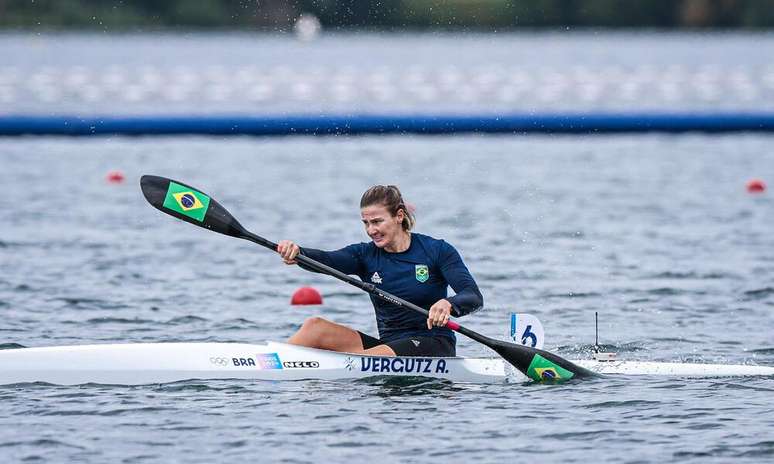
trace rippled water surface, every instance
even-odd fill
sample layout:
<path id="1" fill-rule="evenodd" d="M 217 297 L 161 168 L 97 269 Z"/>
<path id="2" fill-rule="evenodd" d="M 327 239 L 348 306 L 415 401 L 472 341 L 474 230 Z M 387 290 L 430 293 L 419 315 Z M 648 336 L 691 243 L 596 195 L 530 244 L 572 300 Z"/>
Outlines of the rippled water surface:
<path id="1" fill-rule="evenodd" d="M 363 190 L 374 183 L 397 183 L 417 209 L 420 232 L 447 239 L 458 248 L 483 289 L 487 310 L 463 320 L 471 328 L 493 336 L 505 336 L 510 310 L 530 312 L 544 320 L 548 348 L 569 357 L 587 357 L 594 340 L 594 311 L 600 312 L 601 339 L 624 359 L 774 364 L 774 205 L 770 194 L 749 195 L 743 186 L 752 176 L 774 181 L 772 136 L 649 136 L 607 137 L 435 137 L 14 139 L 0 140 L 0 220 L 0 347 L 160 341 L 258 341 L 286 339 L 307 316 L 316 314 L 374 333 L 375 325 L 367 295 L 334 280 L 283 265 L 275 255 L 255 245 L 198 229 L 159 213 L 145 202 L 138 187 L 139 177 L 147 172 L 180 179 L 210 193 L 249 229 L 272 240 L 291 238 L 306 246 L 333 248 L 364 239 L 356 205 Z M 774 379 L 674 379 L 668 378 L 605 379 L 564 385 L 466 385 L 427 381 L 295 382 L 198 381 L 137 387 L 16 385 L 0 387 L 0 456 L 4 462 L 220 462 L 233 461 L 338 462 L 372 456 L 379 462 L 502 462 L 536 459 L 547 462 L 723 462 L 764 462 L 774 457 Z M 321 308 L 292 308 L 288 302 L 293 289 L 309 283 L 322 290 L 326 302 Z M 457 351 L 464 355 L 486 355 L 486 349 L 462 339 Z M 111 168 L 126 172 L 123 185 L 108 184 L 104 177 Z"/>
<path id="2" fill-rule="evenodd" d="M 609 112 L 675 112 L 774 111 L 774 65 L 769 58 L 774 50 L 774 33 L 655 33 L 580 31 L 561 31 L 544 33 L 450 34 L 324 34 L 319 40 L 303 43 L 291 35 L 174 33 L 111 34 L 0 34 L 0 112 L 19 114 L 96 114 L 100 115 L 233 113 L 254 115 L 383 113 L 474 114 Z"/>

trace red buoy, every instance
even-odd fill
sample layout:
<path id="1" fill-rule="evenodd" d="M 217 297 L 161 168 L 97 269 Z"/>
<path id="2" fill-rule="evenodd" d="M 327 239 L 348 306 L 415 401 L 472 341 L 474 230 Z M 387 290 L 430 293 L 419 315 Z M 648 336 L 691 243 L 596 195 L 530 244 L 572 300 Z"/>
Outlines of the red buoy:
<path id="1" fill-rule="evenodd" d="M 322 296 L 315 288 L 311 287 L 302 287 L 297 289 L 292 296 L 291 301 L 291 305 L 318 305 L 322 304 Z"/>
<path id="2" fill-rule="evenodd" d="M 121 171 L 115 170 L 116 171 L 111 171 L 107 174 L 106 178 L 109 183 L 121 183 L 125 180 L 125 176 L 124 175 Z"/>
<path id="3" fill-rule="evenodd" d="M 762 179 L 752 179 L 747 182 L 746 186 L 748 193 L 762 193 L 766 190 L 766 186 Z"/>

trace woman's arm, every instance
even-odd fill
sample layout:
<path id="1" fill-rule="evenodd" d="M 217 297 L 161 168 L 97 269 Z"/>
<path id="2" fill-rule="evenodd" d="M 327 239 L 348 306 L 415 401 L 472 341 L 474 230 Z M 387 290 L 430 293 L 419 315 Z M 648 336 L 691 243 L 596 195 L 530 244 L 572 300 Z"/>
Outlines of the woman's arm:
<path id="1" fill-rule="evenodd" d="M 475 312 L 483 307 L 483 297 L 476 283 L 456 249 L 447 243 L 443 242 L 440 255 L 439 265 L 442 275 L 452 288 L 456 294 L 454 296 L 446 298 L 452 306 L 452 316 L 459 317 Z"/>
<path id="2" fill-rule="evenodd" d="M 300 263 L 295 259 L 298 254 L 301 254 L 346 274 L 355 275 L 359 275 L 361 267 L 360 252 L 360 245 L 356 244 L 334 251 L 327 251 L 309 248 L 301 248 L 293 242 L 289 240 L 283 240 L 278 243 L 277 250 L 285 263 L 290 265 L 297 264 L 303 269 L 314 272 L 319 272 Z"/>

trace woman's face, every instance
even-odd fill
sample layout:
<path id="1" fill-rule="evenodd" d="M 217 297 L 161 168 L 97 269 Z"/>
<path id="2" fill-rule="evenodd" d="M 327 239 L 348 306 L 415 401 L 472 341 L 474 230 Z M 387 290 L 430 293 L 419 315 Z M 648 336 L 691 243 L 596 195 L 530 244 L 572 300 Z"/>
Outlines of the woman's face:
<path id="1" fill-rule="evenodd" d="M 396 244 L 396 240 L 403 233 L 402 224 L 404 217 L 404 213 L 402 209 L 393 217 L 384 205 L 371 205 L 361 209 L 361 218 L 367 234 L 378 248 L 391 248 Z"/>

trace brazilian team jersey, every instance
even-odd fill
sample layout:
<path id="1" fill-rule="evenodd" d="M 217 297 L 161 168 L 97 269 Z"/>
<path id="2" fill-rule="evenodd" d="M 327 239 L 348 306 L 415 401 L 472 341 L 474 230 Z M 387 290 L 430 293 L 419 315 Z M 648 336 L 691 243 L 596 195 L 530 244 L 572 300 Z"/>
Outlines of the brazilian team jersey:
<path id="1" fill-rule="evenodd" d="M 444 297 L 452 304 L 452 316 L 458 317 L 474 312 L 483 306 L 483 298 L 476 283 L 455 248 L 444 241 L 412 232 L 410 246 L 405 252 L 391 253 L 377 247 L 372 242 L 354 244 L 335 251 L 325 251 L 307 248 L 301 248 L 301 254 L 348 274 L 358 276 L 362 281 L 371 283 L 387 292 L 427 309 Z M 379 336 L 384 343 L 414 336 L 444 336 L 455 340 L 454 333 L 446 327 L 435 327 L 431 330 L 427 330 L 427 317 L 417 312 L 393 304 L 371 296 L 376 315 Z M 447 289 L 450 285 L 456 294 L 448 298 Z"/>

